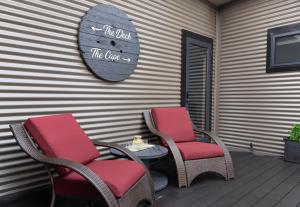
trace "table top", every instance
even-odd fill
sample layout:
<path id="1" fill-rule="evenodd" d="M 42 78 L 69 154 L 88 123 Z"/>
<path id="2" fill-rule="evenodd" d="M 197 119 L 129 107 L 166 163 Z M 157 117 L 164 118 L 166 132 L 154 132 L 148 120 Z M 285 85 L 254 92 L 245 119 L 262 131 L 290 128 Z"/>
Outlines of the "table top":
<path id="1" fill-rule="evenodd" d="M 147 149 L 134 152 L 131 153 L 133 153 L 139 157 L 141 159 L 145 159 L 143 160 L 149 159 L 153 159 L 163 157 L 167 155 L 168 154 L 168 150 L 167 148 L 160 145 L 153 145 L 155 146 Z M 111 153 L 115 155 L 124 156 L 124 154 L 118 150 L 114 149 L 110 149 Z"/>

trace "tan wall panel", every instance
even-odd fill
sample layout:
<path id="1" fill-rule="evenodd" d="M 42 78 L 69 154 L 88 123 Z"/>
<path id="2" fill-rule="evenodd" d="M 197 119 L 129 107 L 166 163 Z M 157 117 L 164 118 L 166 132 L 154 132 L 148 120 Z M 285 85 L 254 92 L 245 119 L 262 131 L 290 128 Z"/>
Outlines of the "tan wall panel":
<path id="1" fill-rule="evenodd" d="M 204 1 L 194 0 L 183 1 L 179 0 L 130 0 L 126 1 L 118 0 L 74 0 L 70 1 L 54 0 L 13 0 L 11 1 L 0 1 L 0 128 L 0 196 L 34 188 L 47 184 L 48 179 L 42 166 L 34 162 L 23 153 L 16 144 L 8 127 L 9 123 L 21 122 L 29 117 L 68 112 L 72 112 L 85 130 L 92 139 L 101 139 L 106 141 L 121 142 L 129 141 L 136 134 L 143 134 L 146 138 L 150 136 L 142 118 L 142 111 L 151 107 L 178 106 L 180 102 L 181 54 L 181 30 L 186 29 L 215 39 L 216 34 L 215 21 L 215 8 Z M 105 82 L 93 76 L 83 63 L 77 48 L 77 31 L 81 18 L 89 8 L 97 3 L 104 3 L 113 4 L 126 11 L 137 28 L 140 41 L 140 59 L 134 74 L 127 80 L 117 83 Z M 110 157 L 106 149 L 104 158 Z"/>
<path id="2" fill-rule="evenodd" d="M 288 134 L 288 131 L 293 123 L 300 122 L 300 115 L 299 111 L 300 103 L 300 90 L 299 86 L 300 72 L 274 73 L 266 74 L 266 51 L 267 29 L 300 21 L 300 2 L 296 0 L 259 0 L 255 1 L 247 0 L 234 2 L 222 8 L 220 15 L 221 27 L 220 81 L 220 92 L 219 96 L 220 100 L 219 111 L 219 136 L 229 145 L 248 148 L 251 142 L 255 150 L 279 154 L 283 154 L 283 143 L 282 138 Z"/>

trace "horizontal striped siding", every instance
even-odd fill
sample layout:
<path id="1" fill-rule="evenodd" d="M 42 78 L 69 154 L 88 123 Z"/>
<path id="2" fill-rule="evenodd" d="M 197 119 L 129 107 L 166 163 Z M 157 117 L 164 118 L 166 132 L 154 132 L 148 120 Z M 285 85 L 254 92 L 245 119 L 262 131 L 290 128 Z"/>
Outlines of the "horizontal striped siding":
<path id="1" fill-rule="evenodd" d="M 300 77 L 300 72 L 296 72 L 276 73 L 266 74 L 266 51 L 267 29 L 284 25 L 295 23 L 300 21 L 300 2 L 296 0 L 258 0 L 256 1 L 247 0 L 234 2 L 222 8 L 220 15 L 221 27 L 220 81 L 219 130 L 219 135 L 227 144 L 238 147 L 248 148 L 251 142 L 255 150 L 279 154 L 283 154 L 283 137 L 288 135 L 288 131 L 293 123 L 300 122 L 300 115 L 299 111 L 300 105 L 300 89 L 299 85 Z"/>
<path id="2" fill-rule="evenodd" d="M 143 110 L 153 107 L 178 106 L 180 102 L 181 54 L 181 29 L 189 30 L 215 39 L 215 9 L 204 1 L 192 0 L 183 1 L 179 0 L 130 0 L 126 1 L 116 0 L 74 0 L 70 1 L 52 0 L 14 0 L 0 1 L 0 100 L 0 196 L 6 195 L 42 186 L 48 183 L 48 177 L 41 165 L 33 161 L 24 154 L 16 144 L 8 127 L 10 123 L 21 122 L 30 117 L 69 112 L 73 113 L 91 139 L 99 139 L 109 142 L 128 142 L 134 135 L 139 134 L 148 137 L 149 133 L 144 124 L 141 114 Z M 124 10 L 136 25 L 140 41 L 140 57 L 137 68 L 132 76 L 123 82 L 113 83 L 103 81 L 93 76 L 83 63 L 78 51 L 77 40 L 77 31 L 80 20 L 86 11 L 97 3 L 106 3 L 115 5 Z M 108 150 L 102 152 L 108 158 Z"/>

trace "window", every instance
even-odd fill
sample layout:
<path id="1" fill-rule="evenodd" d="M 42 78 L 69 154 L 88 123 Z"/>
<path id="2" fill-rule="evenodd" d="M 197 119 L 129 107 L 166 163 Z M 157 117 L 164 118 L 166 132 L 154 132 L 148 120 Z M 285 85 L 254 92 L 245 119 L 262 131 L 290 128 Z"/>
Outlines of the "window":
<path id="1" fill-rule="evenodd" d="M 284 26 L 271 29 L 268 30 L 267 49 L 267 72 L 275 72 L 295 70 L 300 70 L 300 24 L 294 24 L 292 25 Z"/>

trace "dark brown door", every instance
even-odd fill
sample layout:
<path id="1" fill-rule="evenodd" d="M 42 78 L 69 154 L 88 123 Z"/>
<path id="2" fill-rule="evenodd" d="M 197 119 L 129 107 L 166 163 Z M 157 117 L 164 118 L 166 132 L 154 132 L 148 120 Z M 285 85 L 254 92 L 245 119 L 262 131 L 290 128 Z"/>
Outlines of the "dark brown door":
<path id="1" fill-rule="evenodd" d="M 212 39 L 186 31 L 183 31 L 183 52 L 182 83 L 182 105 L 187 107 L 189 111 L 191 118 L 196 126 L 202 129 L 210 130 L 211 126 L 211 104 L 212 100 L 211 89 L 212 80 L 211 82 L 212 74 L 212 46 L 213 42 Z"/>

